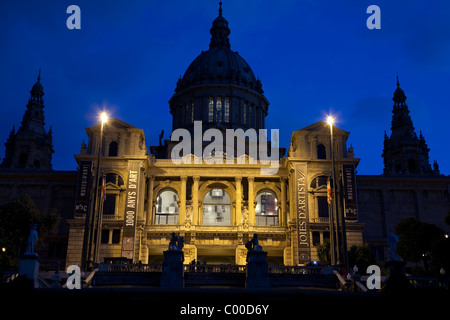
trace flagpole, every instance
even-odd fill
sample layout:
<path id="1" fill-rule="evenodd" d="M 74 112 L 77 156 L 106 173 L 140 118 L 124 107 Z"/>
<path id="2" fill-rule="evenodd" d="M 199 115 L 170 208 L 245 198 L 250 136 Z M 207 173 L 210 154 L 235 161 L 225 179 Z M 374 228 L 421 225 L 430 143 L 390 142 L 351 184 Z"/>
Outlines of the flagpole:
<path id="1" fill-rule="evenodd" d="M 99 264 L 99 254 L 101 241 L 102 225 L 103 209 L 106 196 L 105 176 L 103 170 L 102 172 L 102 184 L 101 195 L 99 198 L 99 208 L 97 220 L 97 235 L 96 244 L 95 257 L 94 261 Z"/>
<path id="2" fill-rule="evenodd" d="M 91 230 L 91 234 L 89 246 L 88 259 L 88 263 L 91 264 L 97 261 L 96 259 L 98 247 L 97 243 L 100 236 L 97 231 L 98 231 L 99 225 L 95 225 L 99 218 L 99 183 L 101 162 L 102 152 L 104 123 L 105 124 L 108 118 L 106 113 L 102 112 L 100 116 L 101 120 L 100 135 L 99 140 L 98 155 L 96 172 L 95 179 L 95 184 L 94 197 L 95 195 L 94 204 L 95 206 L 93 212 Z M 91 267 L 92 265 L 88 266 Z M 101 230 L 101 224 L 100 227 Z"/>
<path id="3" fill-rule="evenodd" d="M 335 265 L 340 263 L 340 250 L 339 223 L 337 215 L 336 196 L 336 176 L 335 163 L 334 142 L 333 129 L 334 119 L 332 116 L 328 116 L 327 121 L 330 127 L 330 143 L 331 141 L 330 149 L 331 153 L 332 173 L 332 178 L 333 182 L 332 189 L 332 204 L 330 220 L 330 246 L 330 250 L 332 247 L 332 254 L 334 254 L 334 259 L 332 259 L 332 264 Z M 332 241 L 334 245 L 331 245 Z"/>
<path id="4" fill-rule="evenodd" d="M 335 249 L 334 242 L 335 244 L 334 237 L 334 223 L 332 206 L 331 206 L 333 199 L 332 201 L 331 187 L 330 182 L 331 178 L 329 176 L 327 183 L 327 197 L 328 207 L 329 219 L 330 247 L 330 260 L 331 265 L 335 265 Z"/>

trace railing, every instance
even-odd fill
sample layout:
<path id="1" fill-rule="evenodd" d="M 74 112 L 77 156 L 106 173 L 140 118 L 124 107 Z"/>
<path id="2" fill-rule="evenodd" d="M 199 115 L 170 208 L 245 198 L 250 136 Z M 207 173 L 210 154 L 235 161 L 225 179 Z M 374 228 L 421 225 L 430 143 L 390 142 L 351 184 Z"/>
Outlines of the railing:
<path id="1" fill-rule="evenodd" d="M 107 220 L 119 220 L 120 217 L 117 215 L 103 215 L 102 218 L 104 221 Z"/>
<path id="2" fill-rule="evenodd" d="M 315 276 L 323 274 L 323 269 L 322 267 L 308 266 L 269 266 L 269 274 L 277 274 L 306 275 L 310 275 Z"/>
<path id="3" fill-rule="evenodd" d="M 105 263 L 107 264 L 98 264 L 98 271 L 101 272 L 162 272 L 162 264 L 150 264 L 152 265 L 144 264 L 125 264 L 123 263 L 111 264 Z"/>
<path id="4" fill-rule="evenodd" d="M 178 223 L 178 213 L 174 214 L 164 213 L 156 213 L 155 216 L 155 224 L 160 225 L 174 225 Z"/>
<path id="5" fill-rule="evenodd" d="M 415 288 L 449 288 L 450 280 L 450 278 L 440 279 L 433 277 L 416 277 L 408 276 L 407 279 L 411 285 Z"/>
<path id="6" fill-rule="evenodd" d="M 194 265 L 195 264 L 191 264 L 187 265 L 184 265 L 184 271 L 187 272 L 192 272 L 213 273 L 245 273 L 246 271 L 246 265 L 232 265 L 228 264 L 220 265 L 215 265 L 201 264 L 203 265 L 198 264 Z"/>
<path id="7" fill-rule="evenodd" d="M 316 217 L 315 219 L 314 217 L 314 222 L 321 223 L 327 223 L 329 222 L 329 218 L 327 217 Z"/>
<path id="8" fill-rule="evenodd" d="M 256 223 L 257 226 L 278 226 L 278 215 L 255 215 Z"/>
<path id="9" fill-rule="evenodd" d="M 162 264 L 150 264 L 152 265 L 143 264 L 107 263 L 98 264 L 98 270 L 101 272 L 162 272 Z M 184 264 L 184 272 L 225 273 L 246 273 L 247 265 L 242 265 L 222 264 L 218 265 L 212 264 Z M 293 266 L 269 265 L 268 270 L 270 274 L 303 275 L 308 275 L 315 276 L 324 274 L 322 267 L 312 266 Z"/>
<path id="10" fill-rule="evenodd" d="M 8 283 L 12 281 L 18 277 L 18 272 L 16 271 L 3 271 L 3 269 L 0 273 L 1 281 L 3 283 Z"/>

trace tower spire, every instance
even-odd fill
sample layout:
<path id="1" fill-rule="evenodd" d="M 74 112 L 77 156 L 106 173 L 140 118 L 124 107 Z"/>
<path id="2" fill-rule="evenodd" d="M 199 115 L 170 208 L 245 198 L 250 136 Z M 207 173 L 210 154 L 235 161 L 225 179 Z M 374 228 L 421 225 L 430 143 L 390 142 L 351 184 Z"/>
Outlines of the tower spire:
<path id="1" fill-rule="evenodd" d="M 52 135 L 52 129 L 47 133 L 45 129 L 43 97 L 44 93 L 42 84 L 40 83 L 41 75 L 41 69 L 39 69 L 37 80 L 30 91 L 31 96 L 28 101 L 21 125 L 17 131 L 13 128 L 6 143 L 5 157 L 1 165 L 3 168 L 16 169 L 52 170 L 51 162 L 53 150 Z"/>
<path id="2" fill-rule="evenodd" d="M 396 78 L 396 87 L 393 98 L 394 104 L 392 113 L 391 130 L 392 132 L 389 138 L 385 131 L 384 142 L 384 147 L 382 156 L 384 159 L 384 174 L 391 175 L 430 174 L 432 171 L 429 161 L 428 149 L 421 131 L 419 138 L 417 137 L 406 101 L 406 96 L 404 92 L 400 87 L 398 72 Z"/>
<path id="3" fill-rule="evenodd" d="M 395 104 L 393 105 L 396 106 L 405 106 L 406 96 L 404 92 L 400 87 L 399 79 L 398 76 L 398 72 L 396 76 L 397 80 L 397 87 L 394 93 L 393 100 Z"/>
<path id="4" fill-rule="evenodd" d="M 212 28 L 210 30 L 211 35 L 211 39 L 209 47 L 211 48 L 216 47 L 225 47 L 230 48 L 229 38 L 228 37 L 230 33 L 230 29 L 228 27 L 228 22 L 222 15 L 222 2 L 219 2 L 219 11 L 218 9 L 219 14 L 217 18 L 213 22 Z"/>

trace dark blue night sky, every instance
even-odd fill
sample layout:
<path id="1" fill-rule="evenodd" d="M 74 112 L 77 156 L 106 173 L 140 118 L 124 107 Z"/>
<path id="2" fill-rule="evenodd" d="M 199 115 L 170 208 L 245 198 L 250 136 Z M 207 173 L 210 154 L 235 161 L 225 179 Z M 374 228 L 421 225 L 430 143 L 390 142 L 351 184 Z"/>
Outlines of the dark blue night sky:
<path id="1" fill-rule="evenodd" d="M 417 135 L 421 130 L 430 149 L 430 162 L 437 160 L 443 174 L 450 174 L 450 151 L 448 139 L 450 112 L 448 95 L 450 84 L 450 1 L 315 0 L 301 1 L 223 0 L 223 16 L 229 21 L 231 49 L 239 52 L 262 82 L 265 95 L 270 103 L 266 125 L 267 129 L 280 129 L 281 146 L 288 148 L 291 132 L 323 119 L 330 111 L 337 116 L 337 126 L 351 132 L 349 140 L 360 160 L 358 174 L 381 174 L 383 167 L 382 153 L 384 130 L 390 135 L 393 93 L 396 87 L 396 72 L 405 93 Z M 158 144 L 158 135 L 163 128 L 168 139 L 172 121 L 168 101 L 174 92 L 177 80 L 201 51 L 208 49 L 212 22 L 218 14 L 218 1 L 80 1 L 3 1 L 0 6 L 0 158 L 4 157 L 4 144 L 14 124 L 18 130 L 30 92 L 42 67 L 41 82 L 44 87 L 45 114 L 47 131 L 52 125 L 54 146 L 53 165 L 55 170 L 75 170 L 77 165 L 72 155 L 79 153 L 83 139 L 87 142 L 86 128 L 96 124 L 98 112 L 104 108 L 114 117 L 145 130 L 147 146 Z M 370 30 L 366 27 L 367 7 L 376 3 L 381 9 L 381 30 Z M 81 8 L 81 30 L 70 30 L 66 28 L 67 8 L 72 3 Z"/>

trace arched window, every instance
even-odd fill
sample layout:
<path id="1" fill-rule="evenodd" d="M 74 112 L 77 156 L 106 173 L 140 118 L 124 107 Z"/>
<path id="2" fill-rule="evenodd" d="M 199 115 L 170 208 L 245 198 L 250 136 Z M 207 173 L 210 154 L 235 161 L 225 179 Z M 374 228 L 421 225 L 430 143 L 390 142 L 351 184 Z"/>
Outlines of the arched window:
<path id="1" fill-rule="evenodd" d="M 124 185 L 124 183 L 123 179 L 120 175 L 113 173 L 107 173 L 105 178 L 105 182 L 106 184 L 111 183 L 119 187 L 123 185 Z M 99 180 L 99 183 L 101 183 L 101 180 Z"/>
<path id="2" fill-rule="evenodd" d="M 203 202 L 203 225 L 231 225 L 231 201 L 230 197 L 227 192 L 222 189 L 211 189 L 205 196 Z"/>
<path id="3" fill-rule="evenodd" d="M 416 173 L 416 163 L 414 159 L 412 158 L 411 157 L 408 161 L 408 169 L 410 173 Z"/>
<path id="4" fill-rule="evenodd" d="M 326 149 L 324 145 L 323 144 L 319 144 L 317 147 L 317 159 L 326 159 Z"/>
<path id="5" fill-rule="evenodd" d="M 118 204 L 119 200 L 119 193 L 118 189 L 110 186 L 112 183 L 116 188 L 124 185 L 123 178 L 119 175 L 115 173 L 105 173 L 105 179 L 106 193 L 103 204 L 103 215 L 108 216 L 112 216 L 116 215 L 116 208 Z M 102 175 L 99 179 L 99 186 L 102 186 L 103 182 L 103 178 Z"/>
<path id="6" fill-rule="evenodd" d="M 310 186 L 311 191 L 314 193 L 315 204 L 317 217 L 318 217 L 319 221 L 327 221 L 329 216 L 328 208 L 327 187 L 329 178 L 326 176 L 318 176 L 312 180 Z M 332 179 L 330 179 L 330 188 L 333 184 Z M 323 218 L 323 220 L 320 219 Z"/>
<path id="7" fill-rule="evenodd" d="M 114 141 L 112 141 L 109 145 L 109 151 L 108 156 L 113 157 L 117 156 L 118 154 L 118 143 Z"/>
<path id="8" fill-rule="evenodd" d="M 229 97 L 225 97 L 224 100 L 224 122 L 228 123 L 230 120 L 230 99 Z"/>
<path id="9" fill-rule="evenodd" d="M 116 194 L 108 194 L 107 193 L 106 198 L 103 204 L 103 214 L 106 215 L 115 215 L 116 204 L 117 196 Z"/>
<path id="10" fill-rule="evenodd" d="M 214 98 L 210 96 L 208 99 L 208 122 L 213 122 L 214 120 Z"/>
<path id="11" fill-rule="evenodd" d="M 178 203 L 179 197 L 174 191 L 170 190 L 165 190 L 160 192 L 157 198 L 155 217 L 155 224 L 178 224 L 178 216 L 179 210 Z"/>
<path id="12" fill-rule="evenodd" d="M 24 168 L 26 166 L 27 158 L 28 157 L 27 153 L 21 153 L 19 157 L 19 166 L 20 168 Z"/>
<path id="13" fill-rule="evenodd" d="M 216 98 L 216 117 L 215 121 L 219 123 L 220 122 L 222 122 L 223 117 L 222 102 L 222 98 L 223 97 L 219 96 L 217 97 Z"/>
<path id="14" fill-rule="evenodd" d="M 263 191 L 258 194 L 256 198 L 257 204 L 255 208 L 255 224 L 259 226 L 278 226 L 279 221 L 278 216 L 278 212 L 277 199 L 274 193 L 270 191 Z"/>

